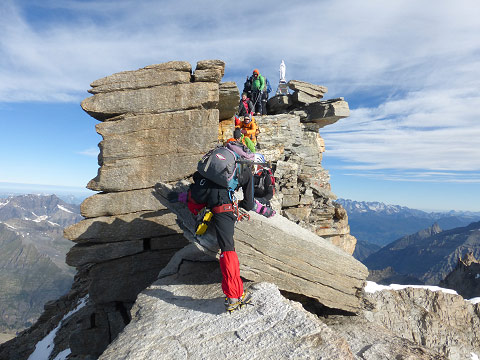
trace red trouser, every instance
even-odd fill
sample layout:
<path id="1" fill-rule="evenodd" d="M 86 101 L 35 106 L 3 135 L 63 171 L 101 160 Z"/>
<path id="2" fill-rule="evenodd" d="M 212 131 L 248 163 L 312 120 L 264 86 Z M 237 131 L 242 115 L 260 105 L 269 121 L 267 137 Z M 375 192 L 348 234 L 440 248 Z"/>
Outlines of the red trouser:
<path id="1" fill-rule="evenodd" d="M 227 298 L 240 298 L 243 293 L 243 283 L 240 277 L 239 261 L 236 251 L 223 251 L 220 256 L 220 265 L 223 277 L 222 282 L 222 289 Z"/>
<path id="2" fill-rule="evenodd" d="M 221 250 L 220 259 L 220 266 L 222 273 L 222 289 L 225 295 L 229 298 L 240 298 L 243 293 L 243 283 L 240 277 L 240 266 L 237 254 L 235 251 L 233 238 L 234 232 L 234 228 L 236 219 L 234 214 L 232 204 L 226 204 L 212 208 L 214 213 L 213 222 L 216 230 L 217 240 Z"/>

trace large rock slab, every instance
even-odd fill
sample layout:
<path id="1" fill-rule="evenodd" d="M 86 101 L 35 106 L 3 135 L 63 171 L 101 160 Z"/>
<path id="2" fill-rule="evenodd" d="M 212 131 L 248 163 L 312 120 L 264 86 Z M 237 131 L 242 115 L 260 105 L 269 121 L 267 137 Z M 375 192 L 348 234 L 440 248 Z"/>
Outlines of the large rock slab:
<path id="1" fill-rule="evenodd" d="M 83 220 L 69 227 L 64 230 L 64 236 L 68 239 L 78 243 L 94 242 L 99 243 L 115 242 L 164 236 L 181 233 L 181 231 L 177 224 L 177 219 L 176 215 L 167 210 L 159 210 L 161 211 L 132 213 L 123 215 L 107 217 L 100 217 Z"/>
<path id="2" fill-rule="evenodd" d="M 126 71 L 114 74 L 97 80 L 90 84 L 92 88 L 88 92 L 95 94 L 123 90 L 128 90 L 145 88 L 163 85 L 173 85 L 185 83 L 189 83 L 191 79 L 191 65 L 187 62 L 173 61 L 167 63 L 152 65 L 133 71 Z"/>
<path id="3" fill-rule="evenodd" d="M 312 103 L 302 109 L 307 113 L 307 117 L 302 119 L 302 121 L 307 123 L 311 122 L 315 123 L 315 129 L 317 130 L 326 126 L 334 123 L 341 119 L 349 116 L 350 115 L 348 103 L 341 98 L 323 101 Z"/>
<path id="4" fill-rule="evenodd" d="M 237 223 L 235 230 L 235 246 L 240 260 L 242 276 L 253 281 L 265 281 L 275 283 L 280 289 L 314 298 L 325 306 L 352 312 L 357 312 L 361 310 L 360 293 L 368 273 L 367 268 L 348 254 L 329 242 L 281 216 L 276 216 L 269 219 L 250 211 L 250 220 Z M 210 227 L 206 234 L 200 237 L 194 237 L 195 220 L 183 204 L 169 203 L 164 200 L 164 204 L 171 210 L 176 213 L 181 221 L 185 237 L 191 241 L 199 244 L 206 252 L 215 256 L 218 246 L 213 227 Z M 160 196 L 165 197 L 171 187 L 160 184 L 158 188 Z"/>
<path id="5" fill-rule="evenodd" d="M 100 147 L 101 151 L 100 155 L 102 164 L 113 165 L 117 160 L 170 154 L 203 154 L 213 146 L 217 137 L 218 115 L 218 110 L 193 110 L 164 114 L 152 114 L 132 116 L 120 116 L 116 121 L 97 124 L 96 128 L 98 133 L 103 137 Z"/>
<path id="6" fill-rule="evenodd" d="M 202 60 L 197 63 L 196 69 L 193 76 L 195 82 L 211 82 L 220 83 L 221 80 L 224 74 L 225 67 L 225 63 L 221 60 Z"/>
<path id="7" fill-rule="evenodd" d="M 219 112 L 219 121 L 224 120 L 232 118 L 238 110 L 239 102 L 240 101 L 239 90 L 235 82 L 226 82 L 220 84 L 219 89 L 219 102 L 218 106 Z"/>
<path id="8" fill-rule="evenodd" d="M 300 305 L 283 298 L 273 284 L 265 283 L 255 284 L 250 287 L 254 304 L 231 314 L 225 313 L 220 283 L 221 273 L 217 262 L 196 263 L 184 262 L 178 274 L 161 279 L 142 292 L 139 296 L 132 310 L 132 321 L 100 357 L 99 360 L 146 359 L 220 359 L 230 358 L 265 359 L 354 359 L 344 339 L 338 336 L 313 316 L 302 309 Z"/>
<path id="9" fill-rule="evenodd" d="M 93 117 L 99 120 L 104 120 L 121 114 L 132 113 L 157 113 L 193 109 L 199 109 L 203 108 L 210 109 L 218 107 L 219 95 L 218 84 L 207 82 L 198 82 L 196 83 L 180 84 L 172 86 L 158 86 L 149 88 L 115 91 L 97 94 L 82 101 L 81 105 L 84 111 Z"/>
<path id="10" fill-rule="evenodd" d="M 222 77 L 223 77 L 225 68 L 225 63 L 223 60 L 215 59 L 210 59 L 208 60 L 204 60 L 198 61 L 196 66 L 196 70 L 209 70 L 213 69 L 218 70 L 221 72 Z"/>
<path id="11" fill-rule="evenodd" d="M 316 102 L 323 98 L 324 94 L 328 91 L 327 87 L 313 84 L 307 82 L 296 80 L 290 80 L 287 85 L 290 89 L 294 91 L 293 98 L 294 102 L 305 104 L 310 104 L 308 103 Z"/>
<path id="12" fill-rule="evenodd" d="M 158 114 L 124 115 L 117 117 L 112 121 L 97 124 L 97 132 L 101 134 L 104 140 L 100 144 L 100 151 L 99 162 L 101 166 L 96 177 L 90 181 L 87 187 L 95 191 L 116 192 L 153 187 L 159 181 L 175 181 L 189 176 L 195 171 L 197 163 L 205 153 L 213 147 L 217 140 L 218 134 L 218 109 L 210 110 L 196 110 Z"/>
<path id="13" fill-rule="evenodd" d="M 162 204 L 161 204 L 155 196 L 155 189 L 153 188 L 111 193 L 102 193 L 96 194 L 84 200 L 80 207 L 81 214 L 86 218 L 91 218 L 105 216 L 111 216 L 137 212 L 165 210 L 167 208 Z"/>
<path id="14" fill-rule="evenodd" d="M 144 240 L 132 240 L 130 241 L 125 241 L 113 243 L 99 244 L 78 244 L 72 247 L 67 254 L 66 259 L 66 263 L 71 266 L 77 267 L 89 263 L 96 263 L 105 262 L 113 259 L 131 255 L 142 252 L 144 249 Z"/>
<path id="15" fill-rule="evenodd" d="M 200 154 L 187 154 L 183 155 L 175 154 L 166 154 L 164 155 L 157 155 L 138 158 L 124 159 L 116 161 L 111 165 L 103 165 L 98 171 L 98 175 L 88 183 L 87 188 L 96 191 L 112 192 L 132 190 L 153 187 L 159 181 L 176 181 L 191 176 L 195 171 L 198 162 L 201 158 Z"/>

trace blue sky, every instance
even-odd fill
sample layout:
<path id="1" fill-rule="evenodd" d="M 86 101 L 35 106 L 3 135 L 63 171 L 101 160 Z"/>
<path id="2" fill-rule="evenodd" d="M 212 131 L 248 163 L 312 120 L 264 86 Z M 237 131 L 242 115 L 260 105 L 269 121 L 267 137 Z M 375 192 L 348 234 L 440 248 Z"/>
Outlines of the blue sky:
<path id="1" fill-rule="evenodd" d="M 3 0 L 0 5 L 0 168 L 0 192 L 15 183 L 82 188 L 96 175 L 99 136 L 93 128 L 97 122 L 81 110 L 79 102 L 88 96 L 89 83 L 97 79 L 123 70 L 133 70 L 152 64 L 175 60 L 187 60 L 193 65 L 204 59 L 223 59 L 227 64 L 224 81 L 236 81 L 241 88 L 245 77 L 256 67 L 275 84 L 281 59 L 287 64 L 286 78 L 305 81 L 329 87 L 325 99 L 343 96 L 350 104 L 351 116 L 321 130 L 327 148 L 322 165 L 330 171 L 332 189 L 339 197 L 397 204 L 419 209 L 480 211 L 480 21 L 480 2 L 471 0 L 444 2 L 429 0 L 370 1 L 344 0 L 307 2 L 251 1 L 159 1 L 99 0 L 93 1 L 45 0 L 41 2 Z"/>

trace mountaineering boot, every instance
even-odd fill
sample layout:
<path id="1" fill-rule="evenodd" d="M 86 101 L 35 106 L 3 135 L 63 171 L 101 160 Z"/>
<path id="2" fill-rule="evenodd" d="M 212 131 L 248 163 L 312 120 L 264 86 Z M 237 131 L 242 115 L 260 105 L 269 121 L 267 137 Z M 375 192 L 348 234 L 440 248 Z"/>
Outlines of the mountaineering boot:
<path id="1" fill-rule="evenodd" d="M 228 313 L 231 313 L 236 310 L 240 308 L 242 304 L 240 300 L 240 298 L 230 298 L 226 297 L 225 300 L 225 308 Z"/>
<path id="2" fill-rule="evenodd" d="M 242 307 L 246 305 L 251 304 L 252 299 L 251 294 L 249 291 L 245 290 L 240 298 L 241 306 Z"/>

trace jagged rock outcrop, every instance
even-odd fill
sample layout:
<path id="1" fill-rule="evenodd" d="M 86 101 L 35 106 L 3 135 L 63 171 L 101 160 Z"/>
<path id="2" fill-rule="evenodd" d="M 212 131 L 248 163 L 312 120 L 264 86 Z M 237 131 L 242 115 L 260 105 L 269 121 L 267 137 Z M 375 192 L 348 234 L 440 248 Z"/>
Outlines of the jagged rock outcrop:
<path id="1" fill-rule="evenodd" d="M 368 321 L 381 325 L 401 337 L 422 345 L 435 351 L 450 359 L 471 359 L 471 353 L 480 354 L 480 303 L 474 304 L 464 300 L 461 296 L 441 291 L 433 291 L 423 288 L 408 287 L 398 290 L 384 290 L 366 294 L 366 301 L 371 308 L 363 314 Z"/>
<path id="2" fill-rule="evenodd" d="M 216 256 L 216 244 L 187 245 L 189 236 L 185 230 L 193 227 L 191 214 L 180 215 L 162 195 L 163 188 L 193 174 L 200 157 L 216 144 L 221 122 L 233 124 L 231 117 L 238 107 L 239 93 L 233 83 L 220 83 L 225 63 L 217 60 L 199 61 L 193 75 L 189 63 L 175 62 L 148 66 L 142 69 L 115 74 L 91 83 L 93 96 L 82 101 L 83 110 L 102 122 L 95 127 L 101 136 L 98 175 L 88 183 L 88 188 L 101 192 L 86 200 L 80 208 L 85 219 L 65 230 L 65 236 L 76 243 L 67 256 L 67 262 L 82 271 L 84 288 L 89 297 L 87 305 L 69 326 L 70 337 L 60 329 L 54 354 L 71 349 L 70 359 L 84 360 L 98 357 L 130 320 L 130 310 L 138 294 L 155 280 L 160 270 L 180 259 L 189 248 L 199 246 L 207 255 Z M 251 280 L 272 282 L 287 293 L 307 296 L 323 306 L 354 312 L 361 310 L 361 290 L 367 274 L 366 268 L 350 256 L 355 243 L 349 236 L 345 210 L 330 201 L 336 197 L 330 190 L 327 172 L 320 167 L 323 141 L 316 132 L 318 124 L 301 114 L 279 115 L 263 127 L 260 142 L 268 159 L 273 162 L 279 181 L 279 195 L 277 203 L 291 219 L 327 238 L 330 242 L 280 217 L 268 219 L 252 214 L 250 223 L 238 223 L 235 239 L 243 276 Z M 55 324 L 51 323 L 46 327 L 37 326 L 46 336 Z M 65 309 L 73 308 L 73 300 Z"/>
<path id="3" fill-rule="evenodd" d="M 459 257 L 456 267 L 440 282 L 439 286 L 455 290 L 462 296 L 467 299 L 476 297 L 480 297 L 480 263 L 474 256 L 473 252 L 468 252 L 463 257 Z"/>
<path id="4" fill-rule="evenodd" d="M 92 96 L 82 101 L 82 108 L 92 116 L 101 121 L 95 128 L 101 136 L 98 176 L 88 183 L 89 189 L 102 191 L 82 203 L 81 211 L 85 219 L 65 230 L 65 236 L 76 243 L 67 256 L 67 262 L 79 268 L 88 267 L 88 285 L 90 317 L 79 321 L 71 340 L 72 356 L 97 356 L 129 320 L 125 314 L 134 302 L 138 293 L 155 280 L 158 273 L 179 249 L 183 248 L 187 243 L 178 219 L 158 193 L 158 185 L 185 179 L 194 173 L 198 159 L 218 142 L 219 120 L 233 125 L 232 117 L 237 110 L 239 96 L 238 89 L 234 83 L 220 83 L 224 70 L 224 63 L 217 60 L 200 61 L 192 75 L 189 63 L 175 62 L 148 66 L 140 70 L 123 72 L 92 82 Z M 242 274 L 254 280 L 271 280 L 287 291 L 304 293 L 329 306 L 355 312 L 360 308 L 359 292 L 366 276 L 366 268 L 345 253 L 316 236 L 311 245 L 299 246 L 300 239 L 296 236 L 284 236 L 282 245 L 282 231 L 273 227 L 268 242 L 256 242 L 250 232 L 253 227 L 260 235 L 267 225 L 260 218 L 248 225 L 240 225 L 236 233 L 239 254 L 244 256 Z M 313 175 L 321 160 L 316 135 L 304 131 L 298 116 L 290 115 L 292 131 L 298 133 L 293 142 L 275 158 L 280 176 L 282 167 L 287 169 L 297 158 L 293 155 L 310 157 L 283 185 L 285 196 L 284 204 L 294 212 L 296 190 L 287 186 L 297 175 L 307 177 Z M 325 187 L 329 179 L 319 182 L 317 176 L 312 182 L 316 181 L 317 193 L 333 197 Z M 312 149 L 294 153 L 291 149 L 307 139 Z M 329 202 L 328 216 L 333 225 L 335 209 Z M 331 268 L 343 263 L 342 270 L 332 276 Z M 345 229 L 338 227 L 330 235 L 345 235 Z M 95 347 L 83 346 L 95 337 Z M 296 251 L 285 254 L 285 249 L 297 247 Z M 307 261 L 313 251 L 319 254 Z M 261 254 L 271 252 L 267 259 Z M 305 194 L 298 189 L 298 197 Z M 277 132 L 277 137 L 288 135 Z M 337 256 L 339 262 L 331 262 Z"/>
<path id="5" fill-rule="evenodd" d="M 334 202 L 336 195 L 331 191 L 330 178 L 327 170 L 323 169 L 321 162 L 325 147 L 324 142 L 318 132 L 307 123 L 302 123 L 299 116 L 290 114 L 270 115 L 256 119 L 261 131 L 258 141 L 260 145 L 260 151 L 268 160 L 272 161 L 275 175 L 277 192 L 273 201 L 273 207 L 289 219 L 330 241 L 351 255 L 355 248 L 356 240 L 350 233 L 346 211 L 338 204 Z"/>

